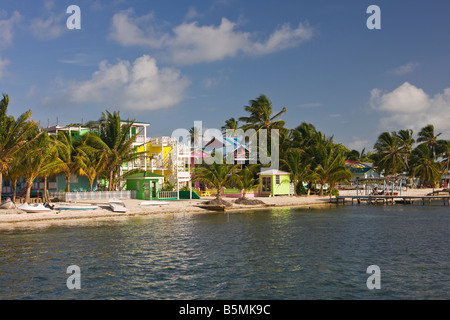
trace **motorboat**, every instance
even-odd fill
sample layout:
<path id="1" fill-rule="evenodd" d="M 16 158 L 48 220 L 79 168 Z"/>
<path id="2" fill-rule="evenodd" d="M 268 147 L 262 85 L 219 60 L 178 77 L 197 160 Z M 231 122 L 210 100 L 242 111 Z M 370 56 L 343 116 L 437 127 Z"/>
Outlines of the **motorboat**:
<path id="1" fill-rule="evenodd" d="M 74 203 L 57 203 L 59 204 L 55 204 L 55 209 L 58 210 L 95 210 L 99 208 L 98 206 L 90 204 Z"/>
<path id="2" fill-rule="evenodd" d="M 49 212 L 52 210 L 43 204 L 40 203 L 32 204 L 25 203 L 21 205 L 18 208 L 28 213 L 34 213 Z"/>
<path id="3" fill-rule="evenodd" d="M 169 202 L 159 201 L 144 201 L 139 204 L 142 206 L 152 206 L 161 205 L 165 205 L 169 204 Z"/>
<path id="4" fill-rule="evenodd" d="M 15 208 L 15 205 L 10 198 L 7 198 L 2 204 L 1 202 L 0 209 L 11 209 Z"/>
<path id="5" fill-rule="evenodd" d="M 117 212 L 126 212 L 127 210 L 125 203 L 123 201 L 116 199 L 110 199 L 108 202 L 110 207 L 112 211 Z"/>

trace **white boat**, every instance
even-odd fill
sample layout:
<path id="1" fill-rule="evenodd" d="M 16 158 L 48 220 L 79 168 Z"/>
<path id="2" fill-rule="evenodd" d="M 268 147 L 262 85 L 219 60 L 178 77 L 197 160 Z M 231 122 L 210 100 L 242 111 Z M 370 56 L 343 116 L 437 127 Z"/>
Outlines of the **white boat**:
<path id="1" fill-rule="evenodd" d="M 98 206 L 89 204 L 85 204 L 77 203 L 79 204 L 73 203 L 60 203 L 55 205 L 55 209 L 58 210 L 95 210 L 99 208 Z"/>
<path id="2" fill-rule="evenodd" d="M 115 199 L 110 199 L 108 202 L 111 209 L 115 212 L 126 212 L 127 210 L 125 203 L 123 201 Z"/>
<path id="3" fill-rule="evenodd" d="M 46 207 L 42 204 L 39 203 L 35 204 L 31 204 L 25 203 L 18 207 L 18 208 L 28 213 L 35 213 L 46 212 L 50 212 L 51 210 L 50 208 Z"/>
<path id="4" fill-rule="evenodd" d="M 11 209 L 15 208 L 15 204 L 12 202 L 10 198 L 8 198 L 0 205 L 0 209 Z"/>
<path id="5" fill-rule="evenodd" d="M 160 201 L 144 201 L 139 204 L 142 206 L 150 206 L 161 205 L 165 205 L 169 204 L 168 202 Z"/>

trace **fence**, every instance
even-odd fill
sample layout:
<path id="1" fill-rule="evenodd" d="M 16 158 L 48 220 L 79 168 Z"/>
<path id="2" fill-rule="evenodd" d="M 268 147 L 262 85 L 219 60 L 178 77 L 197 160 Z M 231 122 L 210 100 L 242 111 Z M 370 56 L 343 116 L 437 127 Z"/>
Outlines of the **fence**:
<path id="1" fill-rule="evenodd" d="M 136 199 L 136 191 L 123 190 L 121 191 L 107 191 L 85 192 L 49 192 L 50 198 L 56 198 L 62 201 L 88 200 L 115 199 Z"/>
<path id="2" fill-rule="evenodd" d="M 159 199 L 165 199 L 163 200 L 174 199 L 178 199 L 178 192 L 176 191 L 160 191 L 159 194 Z"/>

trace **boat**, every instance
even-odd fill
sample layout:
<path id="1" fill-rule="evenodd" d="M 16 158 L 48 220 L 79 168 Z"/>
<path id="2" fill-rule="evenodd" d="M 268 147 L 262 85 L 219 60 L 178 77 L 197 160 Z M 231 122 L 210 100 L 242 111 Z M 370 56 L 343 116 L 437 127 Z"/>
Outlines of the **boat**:
<path id="1" fill-rule="evenodd" d="M 146 206 L 161 205 L 165 205 L 169 204 L 168 202 L 160 201 L 144 201 L 139 204 L 142 206 Z"/>
<path id="2" fill-rule="evenodd" d="M 15 208 L 15 204 L 12 202 L 10 198 L 7 198 L 2 204 L 1 202 L 0 209 L 11 209 Z"/>
<path id="3" fill-rule="evenodd" d="M 89 204 L 84 204 L 66 203 L 59 203 L 61 204 L 56 204 L 55 207 L 56 210 L 95 210 L 99 208 L 98 206 Z"/>
<path id="4" fill-rule="evenodd" d="M 49 212 L 52 210 L 40 203 L 32 204 L 25 203 L 18 207 L 18 208 L 28 213 L 32 213 Z"/>
<path id="5" fill-rule="evenodd" d="M 127 210 L 125 203 L 123 201 L 115 199 L 110 199 L 108 202 L 111 209 L 115 212 L 126 212 Z"/>

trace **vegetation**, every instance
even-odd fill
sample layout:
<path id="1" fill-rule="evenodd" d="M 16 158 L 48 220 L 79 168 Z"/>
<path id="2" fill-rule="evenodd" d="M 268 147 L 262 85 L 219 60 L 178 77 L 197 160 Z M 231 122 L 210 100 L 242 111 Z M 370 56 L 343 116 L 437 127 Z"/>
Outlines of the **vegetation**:
<path id="1" fill-rule="evenodd" d="M 440 179 L 443 171 L 447 172 L 450 166 L 450 141 L 441 139 L 441 133 L 436 132 L 432 123 L 424 127 L 418 132 L 415 140 L 412 129 L 402 129 L 398 131 L 381 133 L 370 152 L 350 150 L 341 144 L 334 142 L 334 137 L 327 136 L 309 123 L 304 122 L 292 129 L 286 128 L 281 116 L 287 112 L 286 107 L 274 113 L 272 103 L 266 95 L 262 94 L 255 99 L 249 101 L 249 105 L 242 108 L 246 115 L 238 118 L 230 117 L 221 128 L 223 132 L 237 135 L 243 130 L 252 129 L 256 132 L 267 128 L 270 139 L 272 130 L 277 129 L 279 133 L 280 170 L 290 171 L 291 182 L 295 185 L 295 196 L 306 184 L 310 190 L 316 188 L 320 196 L 324 194 L 324 187 L 328 186 L 330 194 L 336 193 L 334 189 L 337 184 L 350 180 L 351 174 L 345 160 L 371 162 L 379 173 L 388 176 L 401 175 L 419 179 L 421 185 L 435 185 Z M 70 191 L 71 176 L 78 175 L 87 176 L 92 191 L 96 179 L 101 178 L 107 181 L 107 190 L 118 190 L 123 177 L 121 167 L 125 163 L 134 161 L 142 155 L 136 152 L 132 145 L 139 133 L 131 134 L 131 128 L 136 120 L 122 121 L 119 113 L 106 111 L 98 121 L 90 121 L 91 132 L 75 139 L 67 132 L 59 132 L 57 136 L 50 136 L 36 123 L 31 120 L 31 109 L 16 119 L 8 114 L 9 97 L 5 93 L 0 103 L 0 184 L 3 178 L 10 180 L 15 198 L 17 189 L 17 181 L 23 179 L 27 184 L 26 198 L 30 197 L 29 189 L 36 179 L 64 175 L 67 183 L 67 191 Z M 235 165 L 214 163 L 209 165 L 201 164 L 195 170 L 195 179 L 210 185 L 217 190 L 217 199 L 221 199 L 221 189 L 229 185 L 242 190 L 244 199 L 247 192 L 258 185 L 257 170 L 262 167 L 258 165 Z M 200 138 L 199 128 L 191 128 L 190 137 L 193 143 Z M 166 185 L 165 189 L 169 190 L 174 186 Z"/>

